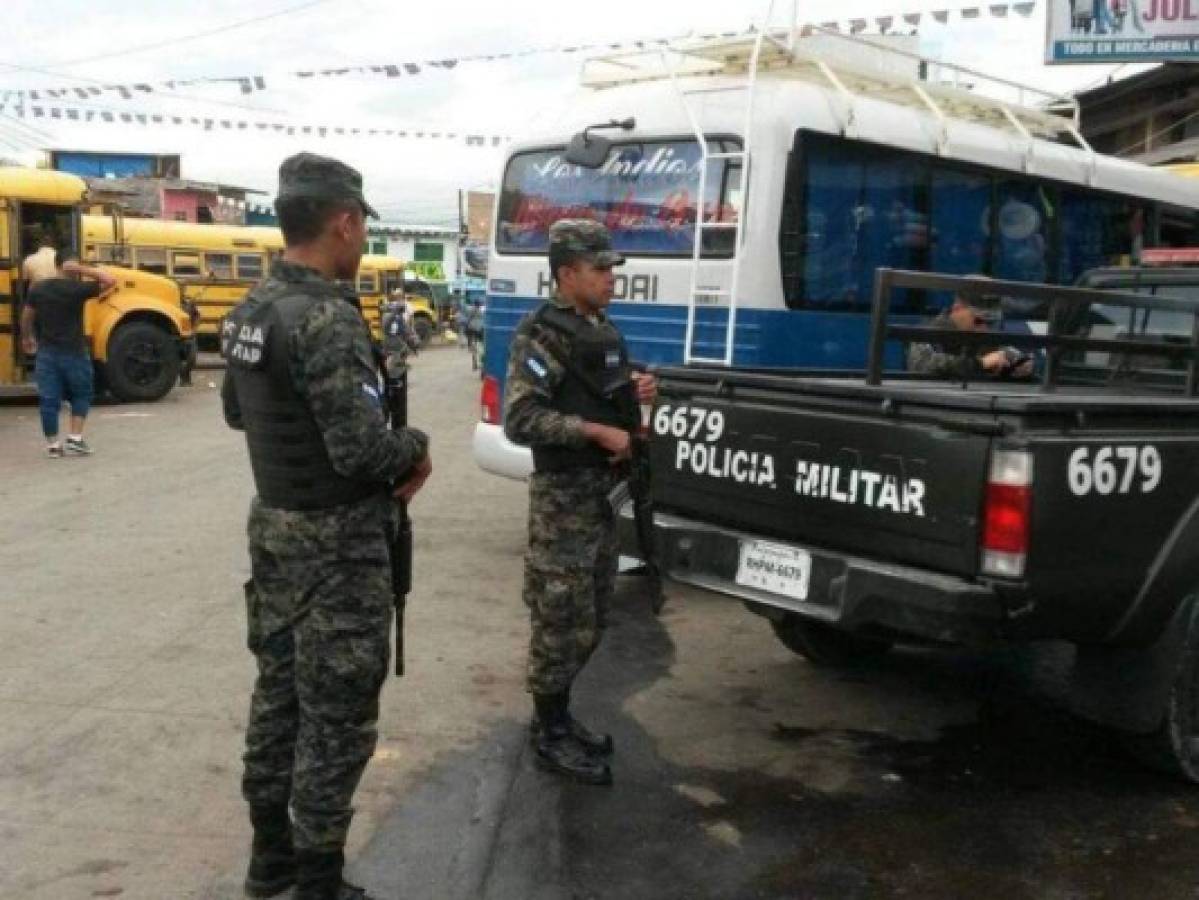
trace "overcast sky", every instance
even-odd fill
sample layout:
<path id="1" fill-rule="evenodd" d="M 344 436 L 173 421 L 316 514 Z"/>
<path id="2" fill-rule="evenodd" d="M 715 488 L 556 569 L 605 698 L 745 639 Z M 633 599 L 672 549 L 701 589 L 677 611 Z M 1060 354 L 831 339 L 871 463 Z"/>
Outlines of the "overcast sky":
<path id="1" fill-rule="evenodd" d="M 444 0 L 417 4 L 388 0 L 4 0 L 5 53 L 0 62 L 0 90 L 262 74 L 269 89 L 246 96 L 231 85 L 195 87 L 124 100 L 108 93 L 92 106 L 117 111 L 381 129 L 419 129 L 515 135 L 530 121 L 552 115 L 577 87 L 578 55 L 547 54 L 501 63 L 464 63 L 450 70 L 424 68 L 421 74 L 392 79 L 377 76 L 301 79 L 288 76 L 295 71 L 449 58 L 585 43 L 620 41 L 745 28 L 762 21 L 770 4 L 764 0 L 610 0 L 597 4 L 535 0 Z M 33 161 L 32 142 L 44 147 L 181 153 L 184 176 L 273 191 L 278 163 L 288 154 L 305 149 L 342 158 L 364 171 L 369 199 L 386 218 L 411 225 L 455 223 L 456 190 L 495 186 L 501 150 L 469 148 L 458 142 L 385 138 L 285 137 L 173 127 L 111 126 L 28 119 L 45 133 L 35 135 L 0 117 L 0 157 Z M 953 14 L 947 27 L 927 19 L 920 28 L 923 53 L 1062 91 L 1092 85 L 1112 72 L 1112 66 L 1042 66 L 1046 0 L 1039 0 L 1033 16 L 963 20 Z M 801 0 L 802 18 L 814 22 L 968 6 L 961 0 L 933 3 L 873 0 Z"/>

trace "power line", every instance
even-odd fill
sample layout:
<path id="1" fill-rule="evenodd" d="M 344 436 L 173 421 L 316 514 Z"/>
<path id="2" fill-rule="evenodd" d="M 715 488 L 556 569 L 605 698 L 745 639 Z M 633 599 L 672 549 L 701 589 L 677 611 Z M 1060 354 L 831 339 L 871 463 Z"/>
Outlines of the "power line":
<path id="1" fill-rule="evenodd" d="M 142 45 L 137 45 L 120 50 L 58 62 L 53 62 L 49 64 L 58 67 L 71 66 L 133 54 L 201 39 L 297 12 L 330 2 L 332 0 L 308 0 L 306 2 L 271 13 L 234 22 L 204 31 Z M 43 71 L 37 68 L 5 63 L 6 67 L 12 70 Z"/>

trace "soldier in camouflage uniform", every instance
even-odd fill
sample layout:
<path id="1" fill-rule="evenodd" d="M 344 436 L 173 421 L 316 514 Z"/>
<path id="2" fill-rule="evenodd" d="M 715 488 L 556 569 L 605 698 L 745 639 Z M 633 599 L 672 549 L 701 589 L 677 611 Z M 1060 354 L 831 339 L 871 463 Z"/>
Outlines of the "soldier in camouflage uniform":
<path id="1" fill-rule="evenodd" d="M 922 342 L 911 344 L 908 350 L 907 367 L 911 372 L 948 378 L 966 380 L 989 377 L 1026 377 L 1032 374 L 1033 362 L 1010 348 L 1001 348 L 979 353 L 972 347 L 949 348 L 940 344 Z M 928 327 L 950 330 L 971 331 L 990 330 L 1001 318 L 1001 298 L 997 295 L 984 293 L 973 297 L 955 296 L 953 304 L 930 321 Z"/>
<path id="2" fill-rule="evenodd" d="M 366 900 L 366 893 L 342 880 L 343 850 L 352 813 L 351 798 L 377 741 L 378 696 L 387 671 L 392 598 L 389 547 L 398 517 L 394 498 L 409 499 L 431 471 L 427 437 L 416 429 L 389 430 L 383 414 L 382 383 L 367 328 L 355 301 L 335 280 L 354 279 L 365 238 L 364 216 L 373 212 L 362 197 L 360 174 L 336 160 L 301 153 L 282 162 L 276 206 L 287 249 L 268 275 L 227 318 L 222 327 L 222 352 L 229 366 L 222 393 L 226 423 L 245 432 L 257 495 L 251 503 L 248 526 L 252 580 L 246 584 L 248 643 L 259 665 L 247 731 L 242 785 L 255 832 L 245 890 L 252 897 L 270 897 L 296 884 L 295 900 Z"/>
<path id="3" fill-rule="evenodd" d="M 630 432 L 639 426 L 639 402 L 652 402 L 657 387 L 652 377 L 631 371 L 623 339 L 604 313 L 613 295 L 613 266 L 623 264 L 602 224 L 588 220 L 559 220 L 549 230 L 549 262 L 555 289 L 549 301 L 522 320 L 512 342 L 506 385 L 504 428 L 509 439 L 532 448 L 536 472 L 530 477 L 529 544 L 525 562 L 523 598 L 530 611 L 531 631 L 526 682 L 537 710 L 531 729 L 538 766 L 591 784 L 610 784 L 611 737 L 591 732 L 569 713 L 571 684 L 599 643 L 615 581 L 617 557 L 613 513 L 607 498 L 622 476 L 621 467 L 630 455 Z"/>

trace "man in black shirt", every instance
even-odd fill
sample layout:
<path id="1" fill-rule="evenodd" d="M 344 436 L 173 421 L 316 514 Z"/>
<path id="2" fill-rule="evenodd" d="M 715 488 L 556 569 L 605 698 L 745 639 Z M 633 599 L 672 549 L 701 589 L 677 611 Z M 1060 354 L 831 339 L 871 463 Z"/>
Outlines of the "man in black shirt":
<path id="1" fill-rule="evenodd" d="M 83 429 L 93 396 L 92 365 L 84 332 L 84 307 L 89 300 L 102 296 L 116 287 L 116 279 L 104 270 L 82 265 L 73 260 L 61 264 L 56 276 L 39 280 L 29 291 L 21 316 L 22 348 L 27 355 L 36 354 L 35 377 L 38 389 L 42 425 L 49 458 L 62 458 L 65 453 L 84 455 L 93 452 L 83 437 Z M 64 398 L 70 404 L 71 412 L 68 435 L 65 442 L 59 442 L 59 415 Z M 80 281 L 79 276 L 96 279 L 92 281 Z"/>

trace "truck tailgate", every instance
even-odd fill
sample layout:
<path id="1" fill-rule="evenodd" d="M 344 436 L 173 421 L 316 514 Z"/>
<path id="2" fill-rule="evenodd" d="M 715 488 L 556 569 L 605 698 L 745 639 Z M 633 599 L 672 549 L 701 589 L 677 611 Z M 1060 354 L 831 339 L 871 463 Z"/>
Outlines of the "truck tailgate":
<path id="1" fill-rule="evenodd" d="M 950 573 L 974 575 L 977 566 L 979 519 L 987 475 L 991 414 L 982 412 L 969 416 L 894 404 L 877 392 L 856 397 L 743 385 L 730 392 L 727 372 L 704 385 L 701 374 L 689 369 L 684 377 L 672 378 L 669 370 L 661 375 L 661 396 L 653 414 L 651 446 L 655 503 L 659 509 L 781 540 L 826 547 Z"/>

